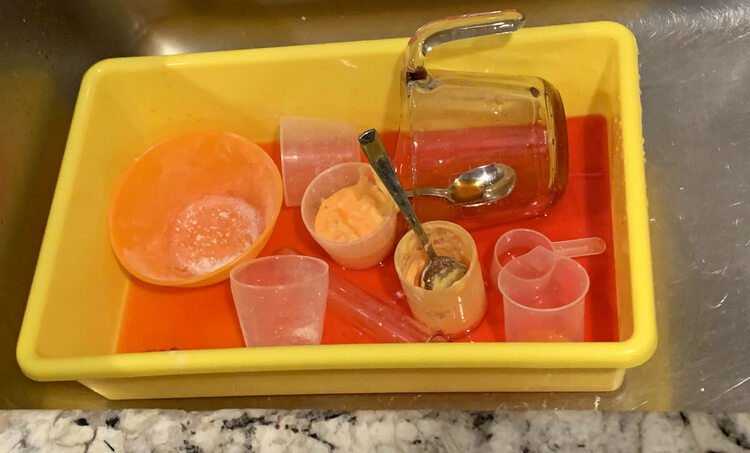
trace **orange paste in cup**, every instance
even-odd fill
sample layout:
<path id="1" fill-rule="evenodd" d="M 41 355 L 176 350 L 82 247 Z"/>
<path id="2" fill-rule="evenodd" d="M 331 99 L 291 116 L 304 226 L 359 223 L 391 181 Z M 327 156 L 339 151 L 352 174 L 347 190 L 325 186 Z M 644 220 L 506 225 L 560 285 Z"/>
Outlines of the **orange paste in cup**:
<path id="1" fill-rule="evenodd" d="M 397 209 L 395 203 L 376 177 L 376 183 L 371 182 L 363 173 L 356 184 L 342 188 L 323 200 L 315 218 L 314 228 L 316 233 L 326 239 L 338 242 L 352 241 L 364 237 L 371 233 L 388 217 Z"/>

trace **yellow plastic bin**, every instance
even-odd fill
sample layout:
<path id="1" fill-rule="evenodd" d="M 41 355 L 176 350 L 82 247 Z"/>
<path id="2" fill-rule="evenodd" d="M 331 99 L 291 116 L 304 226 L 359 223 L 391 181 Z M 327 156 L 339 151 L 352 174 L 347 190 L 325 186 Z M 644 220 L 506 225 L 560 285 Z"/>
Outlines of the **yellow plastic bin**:
<path id="1" fill-rule="evenodd" d="M 510 35 L 453 43 L 430 54 L 430 65 L 456 69 L 542 76 L 560 90 L 568 115 L 602 114 L 607 117 L 620 341 L 593 343 L 463 343 L 336 345 L 179 351 L 120 354 L 114 353 L 129 280 L 111 250 L 107 234 L 107 206 L 117 178 L 136 156 L 153 144 L 184 131 L 209 128 L 227 130 L 261 143 L 275 140 L 281 115 L 298 115 L 352 122 L 359 128 L 398 129 L 400 74 L 406 39 L 400 39 L 170 56 L 115 59 L 100 62 L 89 70 L 82 83 L 58 183 L 17 348 L 17 359 L 26 376 L 42 381 L 76 380 L 110 399 L 190 397 L 232 395 L 391 392 L 544 391 L 604 391 L 618 388 L 627 368 L 640 365 L 654 353 L 656 337 L 638 82 L 637 48 L 633 35 L 620 24 L 602 22 L 525 29 Z M 471 56 L 459 51 L 473 45 Z"/>

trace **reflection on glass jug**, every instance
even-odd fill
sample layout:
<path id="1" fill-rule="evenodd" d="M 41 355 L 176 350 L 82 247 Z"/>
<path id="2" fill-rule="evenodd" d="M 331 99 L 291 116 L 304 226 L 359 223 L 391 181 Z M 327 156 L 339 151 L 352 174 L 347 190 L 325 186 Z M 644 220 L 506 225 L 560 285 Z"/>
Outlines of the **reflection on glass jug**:
<path id="1" fill-rule="evenodd" d="M 559 199 L 566 187 L 568 172 L 568 144 L 564 109 L 559 92 L 545 79 L 527 75 L 512 76 L 489 73 L 477 73 L 425 68 L 425 57 L 435 46 L 454 40 L 515 31 L 523 27 L 524 15 L 516 10 L 501 11 L 445 18 L 423 26 L 413 35 L 407 46 L 403 90 L 403 109 L 399 141 L 394 160 L 404 187 L 414 190 L 413 204 L 418 216 L 426 220 L 450 219 L 469 229 L 541 215 Z M 430 188 L 450 187 L 455 179 L 468 170 L 488 164 L 500 164 L 511 168 L 507 176 L 516 178 L 505 196 L 469 206 L 459 204 L 445 198 L 430 196 Z"/>

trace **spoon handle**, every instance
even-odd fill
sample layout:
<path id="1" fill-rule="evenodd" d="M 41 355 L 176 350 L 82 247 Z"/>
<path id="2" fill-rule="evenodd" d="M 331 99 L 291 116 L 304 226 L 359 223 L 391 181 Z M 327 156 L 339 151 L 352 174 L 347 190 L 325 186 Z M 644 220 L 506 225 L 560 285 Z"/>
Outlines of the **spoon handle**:
<path id="1" fill-rule="evenodd" d="M 398 178 L 383 144 L 375 129 L 370 129 L 361 134 L 358 139 L 361 147 L 365 155 L 376 173 L 390 194 L 405 217 L 412 227 L 425 250 L 430 260 L 435 258 L 436 254 L 410 203 Z"/>
<path id="2" fill-rule="evenodd" d="M 417 189 L 413 191 L 406 191 L 407 196 L 411 197 L 414 196 L 429 196 L 445 198 L 452 202 L 454 202 L 449 195 L 447 189 L 435 188 L 427 187 L 423 187 Z"/>

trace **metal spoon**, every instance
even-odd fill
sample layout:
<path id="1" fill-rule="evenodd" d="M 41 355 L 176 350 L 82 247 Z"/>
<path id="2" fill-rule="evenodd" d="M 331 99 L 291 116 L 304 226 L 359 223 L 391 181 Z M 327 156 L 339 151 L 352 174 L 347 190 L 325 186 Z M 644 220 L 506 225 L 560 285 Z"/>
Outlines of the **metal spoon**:
<path id="1" fill-rule="evenodd" d="M 495 163 L 478 167 L 468 170 L 457 177 L 448 188 L 420 188 L 415 191 L 406 191 L 407 196 L 420 195 L 443 197 L 455 204 L 468 207 L 488 204 L 503 198 L 511 193 L 516 181 L 516 173 L 512 168 L 504 164 Z"/>
<path id="2" fill-rule="evenodd" d="M 466 274 L 467 269 L 462 263 L 451 257 L 437 255 L 414 211 L 398 178 L 382 142 L 375 129 L 371 129 L 359 135 L 359 143 L 364 153 L 371 165 L 407 220 L 411 225 L 417 237 L 424 248 L 428 258 L 428 262 L 422 273 L 422 287 L 427 290 L 447 288 Z"/>

